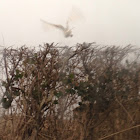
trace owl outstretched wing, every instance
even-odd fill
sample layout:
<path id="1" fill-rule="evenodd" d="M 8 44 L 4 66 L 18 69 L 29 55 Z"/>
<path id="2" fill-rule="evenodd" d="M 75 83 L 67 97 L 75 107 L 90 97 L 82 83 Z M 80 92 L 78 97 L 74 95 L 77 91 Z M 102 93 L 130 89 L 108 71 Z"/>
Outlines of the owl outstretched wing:
<path id="1" fill-rule="evenodd" d="M 82 13 L 77 7 L 73 6 L 72 9 L 72 10 L 69 16 L 67 21 L 69 22 L 67 23 L 75 23 L 80 21 L 84 21 L 85 18 L 84 17 Z"/>
<path id="2" fill-rule="evenodd" d="M 65 29 L 62 25 L 54 24 L 48 22 L 42 19 L 39 20 L 42 22 L 42 26 L 45 31 L 48 31 L 49 29 L 54 27 L 54 28 L 64 31 Z"/>

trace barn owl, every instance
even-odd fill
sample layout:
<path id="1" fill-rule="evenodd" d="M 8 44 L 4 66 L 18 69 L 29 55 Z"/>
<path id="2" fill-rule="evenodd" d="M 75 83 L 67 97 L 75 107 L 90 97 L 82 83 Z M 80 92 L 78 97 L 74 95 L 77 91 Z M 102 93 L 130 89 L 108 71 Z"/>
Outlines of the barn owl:
<path id="1" fill-rule="evenodd" d="M 73 36 L 72 31 L 73 27 L 72 29 L 69 28 L 69 24 L 67 21 L 66 26 L 65 28 L 64 26 L 57 24 L 53 24 L 41 19 L 41 22 L 44 24 L 46 24 L 46 26 L 51 26 L 57 29 L 58 29 L 63 32 L 63 34 L 65 38 L 72 37 Z"/>
<path id="2" fill-rule="evenodd" d="M 78 9 L 73 7 L 72 10 L 72 11 L 69 17 L 68 18 L 67 22 L 66 23 L 66 27 L 63 26 L 59 24 L 54 24 L 46 21 L 42 19 L 39 20 L 42 22 L 43 28 L 45 30 L 50 27 L 52 27 L 61 31 L 63 34 L 65 38 L 72 37 L 73 37 L 72 30 L 75 28 L 70 28 L 69 25 L 69 23 L 73 23 L 77 21 L 83 20 L 84 18 L 80 11 Z"/>

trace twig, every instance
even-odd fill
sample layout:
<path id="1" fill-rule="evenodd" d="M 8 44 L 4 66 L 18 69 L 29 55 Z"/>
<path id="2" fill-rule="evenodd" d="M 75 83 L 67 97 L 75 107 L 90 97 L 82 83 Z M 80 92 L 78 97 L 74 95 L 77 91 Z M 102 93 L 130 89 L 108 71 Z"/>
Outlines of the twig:
<path id="1" fill-rule="evenodd" d="M 135 123 L 132 117 L 129 112 L 128 112 L 124 106 L 117 98 L 116 96 L 116 100 L 120 106 L 121 106 L 128 116 L 129 117 L 133 124 L 135 124 Z"/>
<path id="2" fill-rule="evenodd" d="M 116 135 L 120 133 L 122 133 L 135 128 L 140 127 L 140 123 L 139 125 L 134 126 L 120 131 L 116 132 L 104 137 L 103 137 L 98 140 L 103 140 L 112 136 Z"/>

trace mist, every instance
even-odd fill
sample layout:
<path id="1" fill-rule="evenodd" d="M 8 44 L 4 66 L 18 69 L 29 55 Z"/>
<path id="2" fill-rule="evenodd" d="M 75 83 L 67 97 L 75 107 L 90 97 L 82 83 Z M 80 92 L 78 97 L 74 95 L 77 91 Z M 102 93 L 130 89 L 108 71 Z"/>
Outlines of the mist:
<path id="1" fill-rule="evenodd" d="M 122 0 L 124 1 L 119 0 L 115 1 L 109 0 L 103 1 L 105 0 L 70 0 L 72 1 L 66 0 L 60 0 L 62 1 L 54 0 L 40 0 L 42 1 L 34 0 L 26 0 L 22 1 L 16 0 L 7 0 L 5 1 L 0 1 L 0 18 L 1 16 L 0 25 L 0 45 L 11 46 L 9 45 L 19 46 L 21 45 L 36 46 L 40 44 L 48 42 L 48 43 L 55 42 L 55 43 L 71 45 L 78 43 L 87 42 L 96 42 L 97 44 L 110 45 L 120 45 L 122 46 L 130 44 L 138 46 L 140 45 L 140 39 L 139 41 L 140 31 L 140 8 L 139 10 L 140 0 Z M 65 24 L 73 6 L 77 7 L 81 12 L 85 18 L 84 21 L 73 24 L 74 28 L 73 32 L 74 36 L 71 38 L 64 38 L 60 32 L 55 30 L 51 30 L 47 32 L 44 32 L 41 27 L 40 18 L 52 23 L 65 25 Z"/>

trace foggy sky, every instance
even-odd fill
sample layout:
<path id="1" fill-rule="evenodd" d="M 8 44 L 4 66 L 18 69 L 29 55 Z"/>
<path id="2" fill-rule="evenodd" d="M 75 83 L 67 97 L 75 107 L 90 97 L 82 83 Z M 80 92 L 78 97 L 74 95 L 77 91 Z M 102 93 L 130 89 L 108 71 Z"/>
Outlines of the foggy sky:
<path id="1" fill-rule="evenodd" d="M 26 44 L 31 46 L 41 44 L 47 42 L 63 43 L 66 44 L 71 45 L 75 43 L 90 42 L 97 42 L 97 44 L 114 45 L 126 45 L 130 44 L 140 46 L 140 7 L 139 9 L 140 1 L 138 0 L 4 0 L 0 2 L 0 45 L 7 45 L 5 46 L 13 45 L 17 46 Z M 43 31 L 41 27 L 40 18 L 41 18 L 53 23 L 66 25 L 65 24 L 71 10 L 73 5 L 77 7 L 81 11 L 85 18 L 85 21 L 75 24 L 73 32 L 74 36 L 73 38 L 65 39 L 60 32 L 54 30 L 46 32 Z"/>

